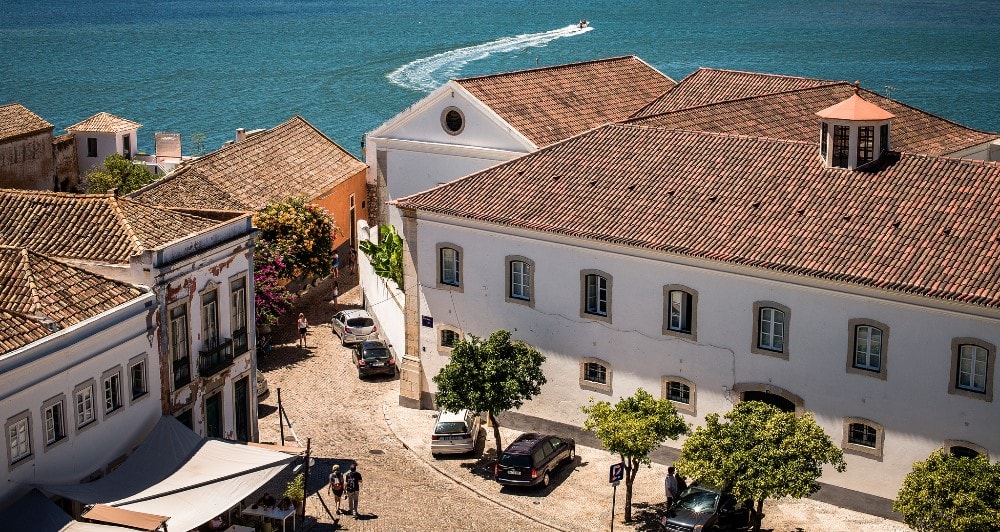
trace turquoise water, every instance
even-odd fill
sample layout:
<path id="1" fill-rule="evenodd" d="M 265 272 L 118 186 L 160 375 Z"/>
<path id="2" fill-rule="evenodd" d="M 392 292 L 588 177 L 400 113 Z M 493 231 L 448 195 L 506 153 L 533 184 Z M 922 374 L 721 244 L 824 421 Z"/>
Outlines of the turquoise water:
<path id="1" fill-rule="evenodd" d="M 102 110 L 142 123 L 138 148 L 151 151 L 155 131 L 175 131 L 186 137 L 195 132 L 206 134 L 206 147 L 213 149 L 234 135 L 235 128 L 270 128 L 298 113 L 350 151 L 359 154 L 361 136 L 422 97 L 446 79 L 633 53 L 676 80 L 703 66 L 860 81 L 865 87 L 963 124 L 990 131 L 1000 131 L 1000 60 L 995 48 L 1000 41 L 1000 10 L 995 0 L 949 1 L 879 0 L 763 0 L 561 1 L 377 0 L 204 0 L 4 0 L 0 17 L 0 103 L 19 101 L 56 126 L 56 132 Z M 591 31 L 580 31 L 571 25 L 582 17 L 591 20 Z"/>

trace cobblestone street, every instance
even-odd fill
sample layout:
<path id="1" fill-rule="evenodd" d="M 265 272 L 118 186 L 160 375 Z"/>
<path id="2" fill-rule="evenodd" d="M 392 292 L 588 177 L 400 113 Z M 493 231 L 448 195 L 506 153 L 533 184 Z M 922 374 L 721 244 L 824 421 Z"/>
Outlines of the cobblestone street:
<path id="1" fill-rule="evenodd" d="M 428 439 L 434 423 L 433 412 L 398 407 L 398 378 L 359 380 L 348 348 L 343 348 L 328 324 L 336 309 L 329 300 L 330 278 L 301 297 L 294 312 L 286 316 L 274 338 L 274 350 L 259 359 L 259 368 L 269 382 L 270 394 L 260 405 L 260 441 L 279 442 L 276 389 L 281 388 L 282 402 L 293 427 L 285 427 L 286 443 L 304 445 L 309 437 L 315 462 L 308 488 L 307 515 L 316 523 L 312 530 L 547 530 L 586 531 L 610 529 L 611 492 L 606 479 L 608 466 L 617 461 L 606 451 L 578 445 L 576 461 L 558 471 L 549 489 L 524 491 L 501 489 L 492 481 L 492 431 L 485 427 L 474 456 L 431 458 Z M 764 527 L 780 532 L 811 531 L 907 531 L 902 524 L 816 502 L 815 501 L 766 501 Z M 615 530 L 657 531 L 665 465 L 655 463 L 639 472 L 634 490 L 632 526 L 622 524 L 624 485 L 618 488 Z M 324 487 L 333 463 L 344 470 L 354 460 L 364 478 L 360 499 L 361 520 L 335 515 L 335 503 Z M 342 272 L 340 308 L 358 305 L 359 296 L 355 277 Z M 301 310 L 310 322 L 307 349 L 297 348 L 294 321 Z M 502 427 L 503 442 L 508 443 L 519 433 Z M 282 490 L 287 477 L 283 476 L 279 486 L 268 486 L 273 492 Z"/>

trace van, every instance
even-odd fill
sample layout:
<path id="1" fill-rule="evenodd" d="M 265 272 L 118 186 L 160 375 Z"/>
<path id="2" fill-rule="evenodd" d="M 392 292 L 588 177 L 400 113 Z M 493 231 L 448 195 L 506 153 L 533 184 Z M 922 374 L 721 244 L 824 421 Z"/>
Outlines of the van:
<path id="1" fill-rule="evenodd" d="M 481 419 L 479 415 L 466 409 L 456 412 L 440 411 L 431 438 L 431 455 L 468 453 L 474 450 L 480 429 Z"/>
<path id="2" fill-rule="evenodd" d="M 548 486 L 551 480 L 551 472 L 564 463 L 573 462 L 575 458 L 575 441 L 570 438 L 532 433 L 527 433 L 520 436 L 504 450 L 494 470 L 495 480 L 503 486 Z"/>

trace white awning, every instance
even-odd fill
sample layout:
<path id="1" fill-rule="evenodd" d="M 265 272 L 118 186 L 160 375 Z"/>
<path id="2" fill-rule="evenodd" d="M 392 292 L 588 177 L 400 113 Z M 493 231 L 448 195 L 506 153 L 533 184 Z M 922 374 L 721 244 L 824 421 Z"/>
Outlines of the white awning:
<path id="1" fill-rule="evenodd" d="M 164 416 L 146 439 L 121 467 L 105 477 L 90 483 L 66 486 L 43 486 L 43 491 L 87 504 L 101 504 L 149 514 L 168 516 L 167 526 L 170 531 L 186 531 L 205 523 L 251 494 L 284 469 L 295 457 L 287 454 L 229 441 L 200 438 L 172 417 Z"/>

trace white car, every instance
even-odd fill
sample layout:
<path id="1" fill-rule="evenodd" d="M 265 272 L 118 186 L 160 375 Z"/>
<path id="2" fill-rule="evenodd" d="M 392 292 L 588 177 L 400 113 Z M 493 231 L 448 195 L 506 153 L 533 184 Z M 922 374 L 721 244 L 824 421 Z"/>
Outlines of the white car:
<path id="1" fill-rule="evenodd" d="M 332 330 L 340 337 L 342 345 L 356 344 L 371 339 L 373 340 L 377 338 L 377 327 L 371 316 L 364 309 L 352 309 L 337 312 L 332 319 Z"/>
<path id="2" fill-rule="evenodd" d="M 474 450 L 480 430 L 481 420 L 479 414 L 464 409 L 458 412 L 441 411 L 438 415 L 436 424 L 431 439 L 431 455 L 468 453 Z"/>

